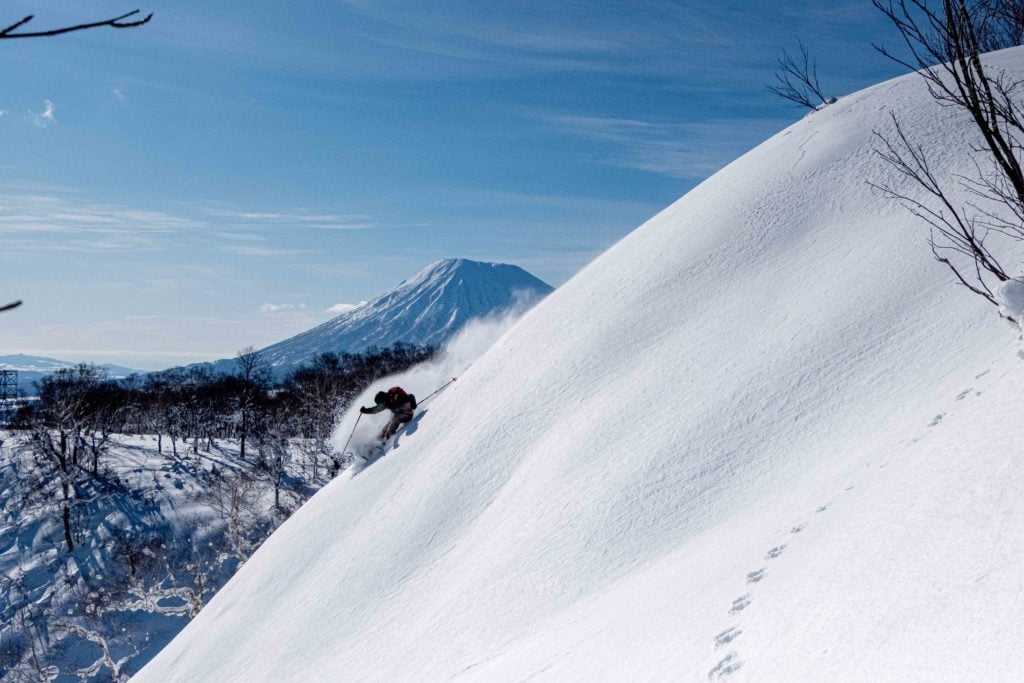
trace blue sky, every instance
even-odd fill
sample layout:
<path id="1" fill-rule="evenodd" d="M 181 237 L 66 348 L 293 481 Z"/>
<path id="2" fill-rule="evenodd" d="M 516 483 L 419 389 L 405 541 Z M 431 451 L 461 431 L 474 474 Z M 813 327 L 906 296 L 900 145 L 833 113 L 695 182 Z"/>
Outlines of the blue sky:
<path id="1" fill-rule="evenodd" d="M 4 25 L 34 12 L 37 29 L 112 16 L 137 8 L 156 15 L 148 26 L 131 30 L 100 29 L 48 39 L 0 41 L 0 300 L 25 299 L 22 309 L 0 316 L 0 353 L 28 353 L 154 369 L 173 364 L 231 356 L 238 348 L 270 344 L 328 319 L 344 306 L 375 297 L 434 260 L 453 256 L 514 263 L 557 286 L 610 245 L 726 163 L 803 115 L 799 109 L 767 92 L 779 50 L 801 38 L 816 56 L 825 88 L 839 96 L 900 73 L 869 46 L 892 35 L 869 0 L 844 2 L 536 1 L 517 2 L 346 0 L 310 3 L 159 1 L 136 3 L 64 1 L 5 2 L 0 17 Z"/>

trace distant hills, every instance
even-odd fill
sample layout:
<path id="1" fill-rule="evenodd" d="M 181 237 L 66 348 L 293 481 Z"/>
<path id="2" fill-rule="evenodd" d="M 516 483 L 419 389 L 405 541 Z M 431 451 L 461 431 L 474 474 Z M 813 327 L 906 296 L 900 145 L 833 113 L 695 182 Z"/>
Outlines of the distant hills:
<path id="1" fill-rule="evenodd" d="M 63 368 L 75 368 L 79 363 L 46 357 L 21 354 L 0 356 L 0 370 L 18 370 L 18 383 L 19 391 L 26 394 L 35 394 L 34 384 L 46 375 Z M 106 370 L 110 378 L 115 379 L 126 377 L 132 374 L 140 373 L 141 371 L 113 364 L 101 364 L 97 366 Z"/>
<path id="2" fill-rule="evenodd" d="M 532 306 L 554 289 L 518 266 L 461 259 L 447 259 L 433 263 L 375 299 L 307 331 L 262 349 L 261 354 L 279 378 L 324 352 L 358 353 L 372 347 L 387 347 L 399 342 L 417 345 L 442 345 L 472 320 Z M 23 393 L 35 394 L 33 382 L 60 368 L 74 367 L 77 363 L 37 356 L 18 354 L 0 357 L 0 369 L 19 370 L 19 388 Z M 235 359 L 222 359 L 213 362 L 193 364 L 187 367 L 209 367 L 216 375 L 235 372 Z M 121 378 L 141 371 L 117 365 L 103 364 L 112 379 Z"/>

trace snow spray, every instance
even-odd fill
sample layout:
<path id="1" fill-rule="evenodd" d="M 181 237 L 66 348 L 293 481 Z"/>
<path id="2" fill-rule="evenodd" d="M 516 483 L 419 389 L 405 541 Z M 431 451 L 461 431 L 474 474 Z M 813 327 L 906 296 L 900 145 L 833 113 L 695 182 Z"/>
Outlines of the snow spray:
<path id="1" fill-rule="evenodd" d="M 377 392 L 396 385 L 417 396 L 422 396 L 421 403 L 439 393 L 438 387 L 445 388 L 464 372 L 519 320 L 525 311 L 516 309 L 501 315 L 476 319 L 471 321 L 445 345 L 433 359 L 413 367 L 402 373 L 383 378 L 375 382 L 357 397 L 342 416 L 332 433 L 331 444 L 336 457 L 342 457 L 347 450 L 360 454 L 366 451 L 391 414 L 384 414 L 360 421 L 360 406 L 373 404 L 373 397 Z"/>

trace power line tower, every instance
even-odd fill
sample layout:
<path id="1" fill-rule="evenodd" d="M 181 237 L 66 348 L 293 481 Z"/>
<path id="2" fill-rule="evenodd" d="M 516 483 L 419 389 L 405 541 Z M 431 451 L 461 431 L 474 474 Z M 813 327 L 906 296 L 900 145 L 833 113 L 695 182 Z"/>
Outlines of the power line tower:
<path id="1" fill-rule="evenodd" d="M 17 409 L 18 387 L 18 372 L 15 370 L 0 370 L 0 426 L 6 426 L 14 416 Z"/>

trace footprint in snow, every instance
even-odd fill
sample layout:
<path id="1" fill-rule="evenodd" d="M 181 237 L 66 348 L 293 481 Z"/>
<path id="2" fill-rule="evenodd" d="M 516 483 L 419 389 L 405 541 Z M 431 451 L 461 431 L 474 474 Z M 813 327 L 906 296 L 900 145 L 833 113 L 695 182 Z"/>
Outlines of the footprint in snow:
<path id="1" fill-rule="evenodd" d="M 742 667 L 742 662 L 740 661 L 736 652 L 732 652 L 724 658 L 709 672 L 708 676 L 709 680 L 717 680 L 725 678 L 738 670 Z"/>
<path id="2" fill-rule="evenodd" d="M 829 507 L 830 504 L 825 504 L 816 509 L 816 512 L 819 513 L 826 511 Z"/>
<path id="3" fill-rule="evenodd" d="M 806 526 L 802 524 L 793 527 L 789 530 L 791 534 L 796 534 L 801 532 L 805 527 Z"/>
<path id="4" fill-rule="evenodd" d="M 988 374 L 991 370 L 990 369 L 986 369 L 986 370 L 975 376 L 975 379 L 979 379 L 984 376 Z"/>
<path id="5" fill-rule="evenodd" d="M 782 554 L 786 547 L 786 545 L 784 544 L 773 548 L 768 551 L 764 559 L 773 559 L 777 558 Z"/>
<path id="6" fill-rule="evenodd" d="M 943 413 L 935 416 L 928 425 L 928 427 L 933 427 L 938 425 L 943 419 L 945 414 Z"/>
<path id="7" fill-rule="evenodd" d="M 747 594 L 734 600 L 729 611 L 730 614 L 734 614 L 742 611 L 751 603 L 751 596 Z"/>
<path id="8" fill-rule="evenodd" d="M 959 394 L 957 395 L 956 400 L 960 401 L 967 397 L 973 390 L 973 388 L 968 388 L 963 391 Z"/>
<path id="9" fill-rule="evenodd" d="M 714 640 L 716 649 L 731 642 L 737 638 L 743 632 L 735 627 L 731 627 L 717 635 Z"/>
<path id="10" fill-rule="evenodd" d="M 766 568 L 762 568 L 755 571 L 749 572 L 746 577 L 746 581 L 749 585 L 749 583 L 756 583 L 761 581 L 765 577 Z"/>

